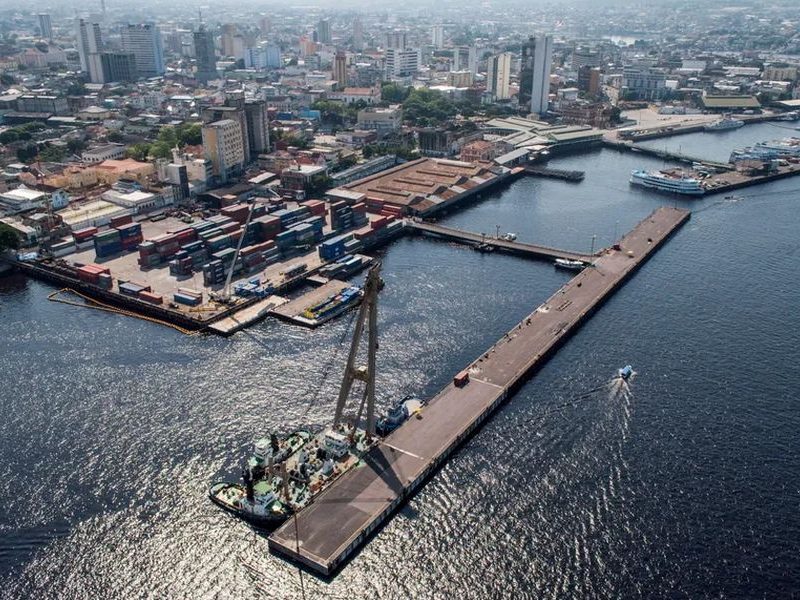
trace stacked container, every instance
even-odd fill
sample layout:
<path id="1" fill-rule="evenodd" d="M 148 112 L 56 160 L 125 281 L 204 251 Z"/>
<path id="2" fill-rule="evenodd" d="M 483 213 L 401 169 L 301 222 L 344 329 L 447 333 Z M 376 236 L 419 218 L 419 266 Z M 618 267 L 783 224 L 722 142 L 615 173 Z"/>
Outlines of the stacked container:
<path id="1" fill-rule="evenodd" d="M 96 256 L 100 258 L 114 255 L 119 253 L 123 250 L 120 232 L 114 228 L 105 232 L 98 233 L 93 237 Z"/>
<path id="2" fill-rule="evenodd" d="M 124 295 L 134 297 L 138 297 L 141 292 L 150 292 L 152 291 L 150 286 L 128 281 L 130 282 L 120 282 L 118 288 L 119 286 L 119 292 Z"/>
<path id="3" fill-rule="evenodd" d="M 81 229 L 73 232 L 73 237 L 78 245 L 79 244 L 92 240 L 93 236 L 98 233 L 98 227 L 90 227 L 88 228 Z"/>
<path id="4" fill-rule="evenodd" d="M 217 285 L 225 281 L 226 274 L 225 267 L 222 261 L 217 259 L 216 258 L 203 266 L 204 286 L 210 286 Z"/>
<path id="5" fill-rule="evenodd" d="M 353 239 L 353 234 L 344 234 L 325 241 L 320 244 L 318 252 L 322 259 L 328 261 L 337 259 L 345 254 L 345 243 Z"/>
<path id="6" fill-rule="evenodd" d="M 143 240 L 141 225 L 140 223 L 130 223 L 128 224 L 121 225 L 116 228 L 119 232 L 123 251 L 130 251 L 138 247 L 138 246 Z"/>
<path id="7" fill-rule="evenodd" d="M 202 303 L 203 295 L 201 292 L 187 288 L 178 288 L 178 290 L 173 297 L 176 303 L 192 306 L 197 306 Z"/>

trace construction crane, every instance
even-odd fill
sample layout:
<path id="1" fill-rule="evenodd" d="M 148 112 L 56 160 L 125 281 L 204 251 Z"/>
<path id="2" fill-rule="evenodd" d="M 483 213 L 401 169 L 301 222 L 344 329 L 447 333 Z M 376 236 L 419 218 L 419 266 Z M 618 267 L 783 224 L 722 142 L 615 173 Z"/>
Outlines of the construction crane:
<path id="1" fill-rule="evenodd" d="M 256 204 L 256 200 L 249 200 L 250 208 L 248 215 L 243 228 L 242 234 L 239 239 L 237 244 L 236 251 L 227 274 L 224 287 L 221 293 L 216 296 L 216 300 L 222 303 L 230 303 L 231 299 L 231 291 L 230 287 L 234 269 L 238 260 L 243 243 L 245 237 L 253 216 Z M 270 188 L 264 188 L 276 198 L 282 198 L 279 194 Z"/>

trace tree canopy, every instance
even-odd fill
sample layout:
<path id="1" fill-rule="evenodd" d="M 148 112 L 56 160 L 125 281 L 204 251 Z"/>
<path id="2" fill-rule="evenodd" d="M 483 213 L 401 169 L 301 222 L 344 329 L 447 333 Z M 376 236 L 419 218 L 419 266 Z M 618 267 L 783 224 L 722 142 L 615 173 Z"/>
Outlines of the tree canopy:
<path id="1" fill-rule="evenodd" d="M 16 231 L 4 223 L 0 223 L 0 252 L 10 249 L 18 249 L 20 244 L 19 236 Z"/>
<path id="2" fill-rule="evenodd" d="M 411 90 L 403 105 L 404 115 L 407 121 L 413 124 L 425 127 L 438 125 L 459 113 L 459 108 L 457 104 L 438 91 L 423 88 Z"/>

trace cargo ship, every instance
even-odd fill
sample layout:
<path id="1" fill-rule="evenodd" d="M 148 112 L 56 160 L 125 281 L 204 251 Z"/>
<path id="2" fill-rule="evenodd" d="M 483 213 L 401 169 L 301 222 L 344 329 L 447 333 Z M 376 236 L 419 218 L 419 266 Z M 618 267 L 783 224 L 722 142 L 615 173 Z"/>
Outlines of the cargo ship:
<path id="1" fill-rule="evenodd" d="M 212 485 L 209 494 L 212 501 L 229 512 L 259 527 L 274 528 L 310 503 L 334 481 L 349 471 L 365 466 L 364 457 L 381 438 L 377 425 L 381 424 L 381 431 L 390 432 L 422 408 L 423 403 L 406 396 L 383 417 L 375 420 L 375 360 L 377 348 L 377 294 L 381 284 L 378 264 L 370 269 L 363 291 L 363 298 L 347 363 L 337 402 L 334 423 L 313 436 L 304 431 L 294 440 L 278 441 L 275 436 L 257 442 L 255 452 L 242 473 L 243 483 L 218 482 Z M 356 367 L 355 363 L 364 332 L 370 338 L 367 347 L 367 365 Z M 355 385 L 364 389 L 357 391 L 356 414 L 345 417 L 346 403 Z"/>
<path id="2" fill-rule="evenodd" d="M 705 190 L 698 179 L 687 177 L 682 173 L 678 174 L 672 171 L 655 171 L 635 170 L 631 173 L 630 184 L 645 187 L 663 192 L 684 195 L 699 196 L 705 194 Z"/>
<path id="3" fill-rule="evenodd" d="M 359 303 L 363 296 L 364 292 L 362 287 L 358 286 L 351 286 L 319 303 L 306 308 L 302 314 L 297 318 L 311 326 L 320 325 L 336 317 Z"/>

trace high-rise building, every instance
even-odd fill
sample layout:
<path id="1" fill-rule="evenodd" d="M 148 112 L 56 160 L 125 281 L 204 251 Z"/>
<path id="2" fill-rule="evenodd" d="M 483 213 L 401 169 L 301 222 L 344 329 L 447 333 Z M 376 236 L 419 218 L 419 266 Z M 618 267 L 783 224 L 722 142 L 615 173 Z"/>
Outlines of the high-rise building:
<path id="1" fill-rule="evenodd" d="M 601 73 L 599 68 L 583 65 L 578 70 L 578 89 L 591 95 L 596 95 L 600 92 L 601 86 Z"/>
<path id="2" fill-rule="evenodd" d="M 160 31 L 156 25 L 151 23 L 143 24 L 130 24 L 123 28 L 121 33 L 123 50 L 135 55 L 137 72 L 140 77 L 152 77 L 164 75 L 165 70 L 162 43 Z"/>
<path id="3" fill-rule="evenodd" d="M 340 89 L 342 89 L 347 86 L 347 60 L 346 53 L 340 50 L 335 53 L 334 60 L 333 77 Z"/>
<path id="4" fill-rule="evenodd" d="M 572 58 L 572 68 L 577 71 L 581 66 L 600 67 L 602 57 L 599 50 L 578 46 L 574 48 Z"/>
<path id="5" fill-rule="evenodd" d="M 262 42 L 255 47 L 250 47 L 246 48 L 244 62 L 245 68 L 266 69 L 273 69 L 282 67 L 282 62 L 280 48 L 277 46 Z"/>
<path id="6" fill-rule="evenodd" d="M 326 19 L 323 19 L 318 22 L 316 31 L 317 35 L 317 41 L 322 44 L 330 44 L 332 40 L 330 21 Z"/>
<path id="7" fill-rule="evenodd" d="M 248 121 L 245 109 L 246 104 L 243 90 L 234 90 L 226 92 L 224 106 L 210 106 L 201 110 L 201 119 L 206 123 L 210 123 L 223 120 L 234 120 L 239 124 L 239 128 L 241 132 L 243 161 L 246 165 L 251 161 L 250 142 L 250 137 L 248 129 Z"/>
<path id="8" fill-rule="evenodd" d="M 393 49 L 386 49 L 385 58 L 386 73 L 388 77 L 394 77 L 411 75 L 419 70 L 420 60 L 420 53 L 418 49 L 409 48 L 401 49 Z"/>
<path id="9" fill-rule="evenodd" d="M 353 47 L 357 50 L 362 50 L 364 46 L 363 24 L 360 18 L 356 17 L 353 22 L 352 37 L 352 41 Z"/>
<path id="10" fill-rule="evenodd" d="M 201 24 L 198 30 L 193 33 L 196 62 L 197 66 L 196 77 L 201 84 L 205 84 L 218 77 L 216 65 L 216 54 L 213 33 L 207 29 Z"/>
<path id="11" fill-rule="evenodd" d="M 91 23 L 87 22 L 83 19 L 78 18 L 75 23 L 76 31 L 76 43 L 79 55 L 81 70 L 89 75 L 92 82 L 98 81 L 102 78 L 102 74 L 98 69 L 98 62 L 90 59 L 90 55 L 99 53 L 102 49 L 102 38 L 99 23 Z M 94 74 L 90 69 L 91 66 L 95 69 Z"/>
<path id="12" fill-rule="evenodd" d="M 221 48 L 223 56 L 229 57 L 234 55 L 234 37 L 237 33 L 237 26 L 234 24 L 223 24 L 221 30 L 222 30 L 221 37 Z"/>
<path id="13" fill-rule="evenodd" d="M 386 34 L 386 49 L 405 49 L 407 45 L 407 32 L 402 30 L 395 30 Z"/>
<path id="14" fill-rule="evenodd" d="M 251 155 L 257 155 L 269 152 L 270 148 L 269 123 L 268 119 L 267 106 L 265 100 L 249 99 L 245 101 L 244 108 L 247 126 L 247 130 L 248 144 Z"/>
<path id="15" fill-rule="evenodd" d="M 213 173 L 221 182 L 225 183 L 244 170 L 245 160 L 243 149 L 243 133 L 239 121 L 232 119 L 224 119 L 202 125 L 202 139 L 206 157 L 211 161 Z"/>
<path id="16" fill-rule="evenodd" d="M 520 107 L 529 103 L 531 113 L 541 114 L 547 111 L 549 100 L 549 93 L 550 75 L 552 63 L 552 56 L 553 38 L 548 34 L 529 38 L 522 48 L 522 57 L 521 64 L 519 101 Z"/>
<path id="17" fill-rule="evenodd" d="M 52 32 L 51 18 L 49 14 L 41 13 L 38 14 L 38 18 L 40 34 L 43 39 L 52 40 L 53 37 Z"/>
<path id="18" fill-rule="evenodd" d="M 259 21 L 259 26 L 260 32 L 262 37 L 266 37 L 270 33 L 271 29 L 271 21 L 269 17 L 263 16 Z"/>
<path id="19" fill-rule="evenodd" d="M 623 72 L 621 93 L 624 99 L 658 100 L 664 96 L 667 90 L 666 85 L 666 75 L 664 71 L 653 67 L 645 63 L 637 63 L 639 64 L 623 65 Z"/>
<path id="20" fill-rule="evenodd" d="M 500 54 L 490 57 L 488 61 L 487 80 L 487 90 L 493 94 L 495 100 L 505 100 L 509 99 L 509 85 L 512 55 L 508 51 Z"/>
<path id="21" fill-rule="evenodd" d="M 444 27 L 441 25 L 433 25 L 431 32 L 431 42 L 434 47 L 438 49 L 443 48 L 444 44 Z"/>
<path id="22" fill-rule="evenodd" d="M 136 69 L 136 61 L 135 57 L 132 53 L 118 52 L 103 52 L 101 53 L 92 55 L 93 60 L 96 56 L 100 62 L 100 70 L 102 74 L 102 80 L 97 83 L 120 82 L 134 82 L 138 77 Z"/>
<path id="23" fill-rule="evenodd" d="M 478 71 L 478 53 L 476 45 L 471 45 L 468 49 L 468 69 L 472 72 L 473 76 L 477 75 Z"/>

